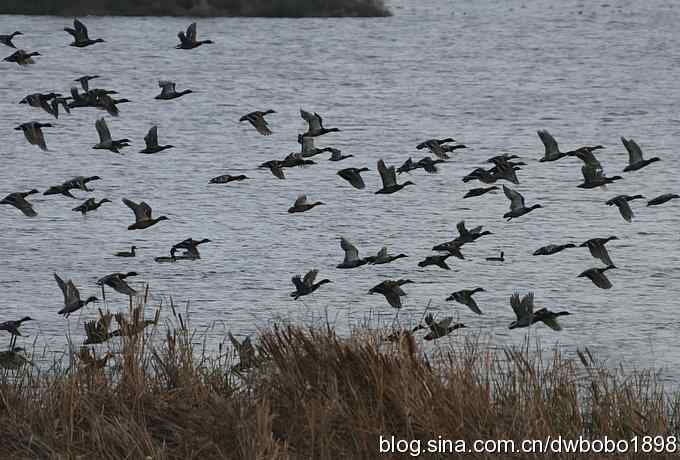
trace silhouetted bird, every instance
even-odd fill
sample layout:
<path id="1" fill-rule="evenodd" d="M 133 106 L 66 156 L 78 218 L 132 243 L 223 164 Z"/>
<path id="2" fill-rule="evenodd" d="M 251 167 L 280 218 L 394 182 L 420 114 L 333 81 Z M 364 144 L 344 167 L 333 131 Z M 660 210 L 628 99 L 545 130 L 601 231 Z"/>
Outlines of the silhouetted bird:
<path id="1" fill-rule="evenodd" d="M 176 46 L 176 49 L 192 49 L 200 46 L 204 44 L 211 44 L 214 42 L 211 40 L 203 40 L 199 41 L 197 40 L 196 23 L 194 22 L 187 27 L 186 34 L 184 31 L 180 31 L 177 36 L 181 42 Z"/>
<path id="2" fill-rule="evenodd" d="M 239 123 L 240 122 L 248 121 L 261 135 L 268 136 L 272 134 L 267 122 L 264 117 L 269 114 L 277 113 L 273 110 L 270 109 L 265 111 L 257 111 L 251 112 L 243 116 L 239 119 Z"/>
<path id="3" fill-rule="evenodd" d="M 0 200 L 0 204 L 4 204 L 13 206 L 22 212 L 25 216 L 29 217 L 33 217 L 37 216 L 37 212 L 34 209 L 31 203 L 30 203 L 25 199 L 30 195 L 39 193 L 37 189 L 33 189 L 27 192 L 14 192 L 9 194 Z"/>
<path id="4" fill-rule="evenodd" d="M 77 19 L 74 19 L 74 28 L 66 27 L 65 26 L 64 30 L 74 37 L 74 41 L 69 45 L 76 47 L 86 47 L 97 43 L 104 42 L 104 40 L 100 38 L 94 39 L 89 39 L 88 31 L 86 27 L 82 22 Z"/>
<path id="5" fill-rule="evenodd" d="M 145 143 L 146 145 L 145 149 L 141 150 L 140 153 L 151 154 L 157 153 L 167 149 L 173 148 L 174 146 L 169 144 L 167 145 L 159 145 L 158 138 L 157 126 L 153 126 L 144 138 Z"/>
<path id="6" fill-rule="evenodd" d="M 629 164 L 624 168 L 623 172 L 635 171 L 647 166 L 654 162 L 660 161 L 660 158 L 654 157 L 646 160 L 643 158 L 643 154 L 638 144 L 632 139 L 627 139 L 621 136 L 621 140 L 629 154 Z"/>
<path id="7" fill-rule="evenodd" d="M 318 270 L 315 269 L 308 272 L 302 280 L 301 275 L 297 275 L 292 278 L 292 281 L 296 288 L 296 290 L 289 295 L 296 300 L 300 297 L 310 294 L 317 290 L 321 286 L 332 281 L 328 279 L 324 279 L 318 282 L 314 282 L 318 274 Z"/>

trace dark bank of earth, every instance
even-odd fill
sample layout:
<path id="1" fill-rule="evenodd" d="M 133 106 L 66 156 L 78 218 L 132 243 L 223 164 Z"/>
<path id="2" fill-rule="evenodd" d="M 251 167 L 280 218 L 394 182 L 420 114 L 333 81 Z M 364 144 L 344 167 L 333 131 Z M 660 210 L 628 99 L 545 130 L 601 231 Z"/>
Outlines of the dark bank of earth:
<path id="1" fill-rule="evenodd" d="M 382 0 L 30 0 L 5 0 L 0 3 L 0 14 L 27 14 L 77 16 L 94 15 L 158 16 L 239 16 L 262 17 L 376 17 L 392 15 Z"/>

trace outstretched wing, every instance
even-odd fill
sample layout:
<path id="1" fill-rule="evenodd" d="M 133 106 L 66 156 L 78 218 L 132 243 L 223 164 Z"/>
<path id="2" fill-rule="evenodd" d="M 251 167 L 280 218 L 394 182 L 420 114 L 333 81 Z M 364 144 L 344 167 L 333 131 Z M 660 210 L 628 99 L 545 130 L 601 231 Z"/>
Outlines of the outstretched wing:
<path id="1" fill-rule="evenodd" d="M 643 160 L 643 155 L 641 150 L 638 144 L 632 139 L 628 139 L 621 137 L 622 142 L 629 154 L 629 165 L 637 163 Z"/>
<path id="2" fill-rule="evenodd" d="M 316 278 L 318 274 L 318 270 L 317 269 L 313 269 L 308 272 L 304 277 L 303 281 L 304 285 L 310 287 L 313 285 Z"/>
<path id="3" fill-rule="evenodd" d="M 190 42 L 195 43 L 197 38 L 197 36 L 196 23 L 194 22 L 188 26 L 186 33 L 186 37 Z"/>
<path id="4" fill-rule="evenodd" d="M 546 130 L 540 130 L 536 132 L 544 145 L 545 149 L 545 156 L 548 157 L 554 156 L 560 154 L 559 150 L 558 145 L 556 141 L 552 135 Z"/>
<path id="5" fill-rule="evenodd" d="M 87 28 L 82 22 L 77 19 L 74 19 L 74 24 L 76 41 L 83 41 L 88 40 L 88 32 Z"/>
<path id="6" fill-rule="evenodd" d="M 166 80 L 162 80 L 158 82 L 158 84 L 161 89 L 161 95 L 165 96 L 173 94 L 175 91 L 175 83 L 171 81 Z"/>
<path id="7" fill-rule="evenodd" d="M 352 186 L 358 189 L 365 189 L 365 184 L 360 174 L 351 168 L 348 168 L 338 171 L 338 175 L 349 182 Z"/>
<path id="8" fill-rule="evenodd" d="M 518 192 L 504 185 L 503 186 L 503 191 L 506 196 L 510 201 L 510 208 L 512 212 L 519 209 L 523 209 L 525 206 L 524 197 Z"/>
<path id="9" fill-rule="evenodd" d="M 101 142 L 111 141 L 111 135 L 108 127 L 104 118 L 99 118 L 101 119 L 96 120 L 95 125 L 97 131 Z"/>
<path id="10" fill-rule="evenodd" d="M 300 109 L 300 114 L 303 119 L 308 123 L 310 131 L 319 131 L 322 127 L 321 122 L 321 118 L 315 113 L 313 114 L 302 109 Z"/>
<path id="11" fill-rule="evenodd" d="M 66 284 L 56 273 L 54 273 L 54 277 L 63 294 L 64 298 L 64 303 L 67 304 L 68 302 L 68 294 Z"/>
<path id="12" fill-rule="evenodd" d="M 359 259 L 359 254 L 358 250 L 350 241 L 343 237 L 341 237 L 341 247 L 345 253 L 344 263 L 348 263 L 356 261 Z"/>
<path id="13" fill-rule="evenodd" d="M 298 207 L 307 204 L 307 196 L 303 194 L 298 197 L 294 203 L 294 207 Z"/>
<path id="14" fill-rule="evenodd" d="M 151 219 L 151 209 L 147 203 L 143 202 L 138 204 L 128 199 L 124 198 L 122 200 L 124 204 L 125 204 L 131 209 L 132 209 L 135 215 L 136 221 L 143 221 Z"/>
<path id="15" fill-rule="evenodd" d="M 383 188 L 391 187 L 396 185 L 396 174 L 394 166 L 388 168 L 382 159 L 377 162 L 377 167 L 383 183 Z"/>
<path id="16" fill-rule="evenodd" d="M 153 126 L 149 131 L 147 135 L 144 138 L 145 143 L 147 148 L 153 148 L 158 146 L 158 141 L 157 126 Z"/>
<path id="17" fill-rule="evenodd" d="M 467 236 L 467 235 L 471 233 L 466 229 L 464 219 L 457 224 L 457 229 L 461 237 Z"/>

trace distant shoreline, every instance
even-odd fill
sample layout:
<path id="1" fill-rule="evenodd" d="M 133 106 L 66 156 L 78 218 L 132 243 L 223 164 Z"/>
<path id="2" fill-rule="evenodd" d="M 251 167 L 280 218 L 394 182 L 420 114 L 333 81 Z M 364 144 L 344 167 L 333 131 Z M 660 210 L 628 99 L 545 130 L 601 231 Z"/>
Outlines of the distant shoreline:
<path id="1" fill-rule="evenodd" d="M 114 3 L 103 0 L 93 0 L 86 2 L 80 2 L 76 0 L 37 0 L 29 2 L 17 0 L 6 0 L 0 7 L 0 14 L 76 16 L 160 16 L 181 17 L 185 16 L 204 17 L 261 17 L 284 18 L 319 17 L 386 17 L 392 15 L 391 11 L 386 7 L 383 0 L 330 0 L 322 2 L 315 0 L 270 0 L 266 1 L 228 0 L 121 0 Z"/>

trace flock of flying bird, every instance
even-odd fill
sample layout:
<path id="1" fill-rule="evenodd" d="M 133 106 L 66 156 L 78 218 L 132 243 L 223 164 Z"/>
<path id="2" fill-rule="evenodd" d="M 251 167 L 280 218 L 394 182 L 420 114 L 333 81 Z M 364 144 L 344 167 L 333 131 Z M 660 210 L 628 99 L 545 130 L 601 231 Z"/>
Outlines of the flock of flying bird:
<path id="1" fill-rule="evenodd" d="M 116 117 L 120 113 L 118 105 L 129 101 L 125 99 L 115 99 L 116 91 L 89 87 L 98 75 L 86 75 L 74 80 L 82 88 L 72 87 L 70 97 L 55 92 L 30 94 L 19 102 L 41 109 L 57 119 L 61 108 L 67 113 L 77 108 L 94 107 Z M 339 128 L 326 128 L 321 115 L 300 109 L 300 114 L 309 129 L 296 137 L 301 149 L 280 160 L 271 160 L 258 165 L 279 179 L 286 179 L 285 169 L 317 164 L 311 158 L 326 152 L 330 153 L 329 161 L 338 162 L 353 158 L 332 147 L 316 148 L 315 139 L 328 133 L 339 132 Z M 420 168 L 429 173 L 438 173 L 438 165 L 447 163 L 452 152 L 467 147 L 450 138 L 425 140 L 415 148 L 429 151 L 434 157 L 427 156 L 415 162 L 411 157 L 398 167 L 386 165 L 382 158 L 376 165 L 383 185 L 375 194 L 394 194 L 414 183 L 410 181 L 399 182 L 397 176 Z M 551 162 L 570 157 L 581 159 L 583 182 L 577 187 L 587 189 L 600 188 L 623 178 L 619 176 L 608 177 L 595 154 L 604 146 L 585 146 L 563 153 L 549 131 L 541 130 L 537 133 L 545 148 L 541 162 Z M 513 184 L 519 184 L 518 172 L 526 165 L 518 156 L 503 154 L 487 159 L 488 167 L 478 167 L 462 179 L 465 183 L 478 181 L 487 186 L 470 189 L 462 198 L 469 199 L 502 189 L 496 183 L 501 180 Z M 419 268 L 431 266 L 450 271 L 447 259 L 452 256 L 463 260 L 462 247 L 492 233 L 481 226 L 469 229 L 462 220 L 457 226 L 458 235 L 453 239 L 433 246 L 433 253 L 418 263 Z M 546 308 L 535 309 L 532 292 L 521 297 L 517 292 L 510 297 L 510 304 L 517 318 L 509 326 L 511 330 L 541 322 L 555 330 L 561 330 L 557 317 L 570 314 L 566 311 L 554 312 Z M 100 319 L 85 323 L 86 344 L 99 343 L 120 335 L 138 333 L 154 321 L 142 321 L 138 309 L 130 321 L 121 315 L 114 315 L 120 327 L 117 331 L 109 332 L 112 315 L 100 313 Z M 605 245 L 618 237 L 611 236 L 606 238 L 594 238 L 582 243 L 604 266 L 585 269 L 579 276 L 589 278 L 598 288 L 609 289 L 613 286 L 605 272 L 615 268 Z M 357 246 L 342 236 L 339 242 L 345 258 L 336 268 L 351 269 L 367 265 L 388 264 L 408 256 L 405 254 L 390 254 L 385 246 L 375 255 L 360 257 Z M 78 289 L 71 280 L 64 281 L 55 272 L 54 277 L 64 296 L 64 307 L 58 312 L 66 317 L 97 299 L 93 295 L 82 301 Z M 427 330 L 426 340 L 437 339 L 465 326 L 449 317 L 437 320 L 429 313 L 412 331 Z M 189 238 L 171 246 L 170 255 L 154 258 L 158 263 L 200 259 L 198 246 L 211 240 Z M 145 202 L 135 202 L 123 197 L 122 202 L 134 212 L 135 220 L 127 230 L 143 230 L 166 220 L 166 216 L 153 217 L 152 208 Z M 405 293 L 403 286 L 414 282 L 408 279 L 384 280 L 369 290 L 370 294 L 382 294 L 392 307 L 400 310 Z M 540 204 L 527 205 L 524 196 L 506 184 L 501 187 L 509 202 L 509 210 L 502 216 L 510 222 L 540 208 Z M 91 147 L 117 153 L 131 144 L 131 139 L 114 139 L 103 117 L 94 123 L 100 141 Z M 317 280 L 318 270 L 314 269 L 303 275 L 296 275 L 292 279 L 295 290 L 289 295 L 295 299 L 314 293 L 330 279 Z M 43 195 L 59 194 L 76 199 L 71 190 L 92 191 L 86 184 L 102 178 L 78 176 L 47 188 Z M 629 163 L 624 172 L 637 171 L 661 159 L 655 158 L 645 159 L 639 146 L 634 140 L 621 137 L 621 141 L 629 154 Z M 29 143 L 48 150 L 43 129 L 53 127 L 50 123 L 31 121 L 17 125 Z M 128 296 L 140 295 L 125 280 L 137 272 L 110 274 L 98 280 L 104 297 L 104 285 Z M 10 193 L 0 203 L 13 206 L 29 217 L 38 215 L 27 197 L 40 192 L 34 190 Z M 272 132 L 266 117 L 277 112 L 270 110 L 247 113 L 238 121 L 250 123 L 260 135 L 269 136 Z M 84 24 L 76 19 L 73 27 L 63 29 L 74 37 L 73 46 L 82 48 L 104 42 L 101 38 L 91 39 Z M 446 300 L 462 304 L 481 316 L 482 311 L 473 296 L 485 289 L 479 287 L 453 292 Z M 635 217 L 629 202 L 645 198 L 640 195 L 618 195 L 606 201 L 607 205 L 617 207 L 623 219 L 629 222 Z M 365 167 L 347 167 L 336 173 L 355 189 L 366 189 L 362 174 L 370 170 Z M 194 23 L 179 33 L 178 49 L 193 49 L 213 41 L 198 41 Z M 174 146 L 159 144 L 157 127 L 153 126 L 144 139 L 145 147 L 139 153 L 156 154 Z M 190 94 L 191 90 L 176 91 L 174 82 L 161 80 L 159 100 L 175 99 Z M 3 60 L 24 66 L 34 64 L 39 53 L 19 50 Z M 11 333 L 10 352 L 20 349 L 15 344 L 21 324 L 32 318 L 26 317 L 20 320 L 1 323 L 0 329 Z M 288 210 L 289 214 L 307 212 L 325 203 L 308 201 L 307 195 L 301 195 Z M 85 215 L 112 201 L 105 198 L 98 202 L 93 197 L 72 209 Z M 534 256 L 552 255 L 577 245 L 568 243 L 547 245 L 536 250 Z M 211 184 L 224 184 L 250 179 L 244 175 L 226 174 L 209 179 Z M 647 201 L 648 206 L 661 205 L 680 196 L 671 192 Z M 13 40 L 21 31 L 8 35 L 0 35 L 0 43 L 15 48 Z M 120 257 L 136 257 L 136 246 L 116 254 Z M 506 259 L 503 252 L 499 256 L 486 259 L 502 263 Z"/>

